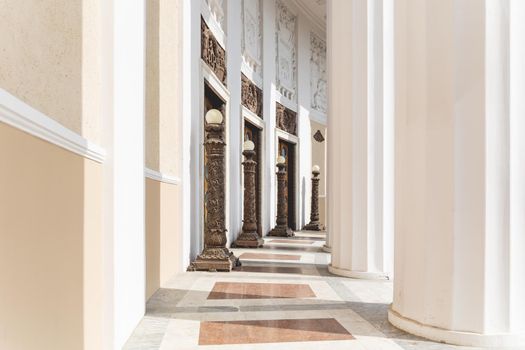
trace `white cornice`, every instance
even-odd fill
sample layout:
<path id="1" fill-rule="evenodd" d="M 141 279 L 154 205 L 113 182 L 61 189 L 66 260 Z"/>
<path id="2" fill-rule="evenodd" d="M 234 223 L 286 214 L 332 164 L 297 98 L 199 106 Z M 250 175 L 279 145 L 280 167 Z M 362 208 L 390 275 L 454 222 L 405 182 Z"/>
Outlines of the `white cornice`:
<path id="1" fill-rule="evenodd" d="M 293 3 L 305 17 L 311 21 L 317 28 L 319 30 L 324 34 L 326 33 L 326 20 L 321 18 L 317 15 L 306 5 L 301 1 L 299 0 L 292 0 Z"/>
<path id="2" fill-rule="evenodd" d="M 100 163 L 104 161 L 106 153 L 103 148 L 93 143 L 25 103 L 3 89 L 0 89 L 0 121 L 34 136 L 77 154 Z"/>
<path id="3" fill-rule="evenodd" d="M 181 179 L 179 177 L 173 176 L 153 170 L 149 168 L 145 167 L 145 177 L 149 178 L 150 179 L 169 184 L 178 185 L 181 183 Z"/>

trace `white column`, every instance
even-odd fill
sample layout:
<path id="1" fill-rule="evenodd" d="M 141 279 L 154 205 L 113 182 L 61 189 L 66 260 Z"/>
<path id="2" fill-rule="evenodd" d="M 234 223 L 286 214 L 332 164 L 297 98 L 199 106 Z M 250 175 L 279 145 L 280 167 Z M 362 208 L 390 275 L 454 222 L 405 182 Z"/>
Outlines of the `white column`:
<path id="1" fill-rule="evenodd" d="M 183 47 L 182 52 L 183 68 L 182 97 L 183 101 L 182 134 L 182 206 L 183 264 L 188 265 L 201 252 L 203 241 L 201 226 L 202 208 L 200 197 L 201 190 L 200 183 L 200 158 L 202 143 L 200 132 L 202 122 L 201 107 L 201 75 L 200 71 L 201 67 L 200 51 L 201 47 L 201 1 L 189 0 L 183 0 Z"/>
<path id="2" fill-rule="evenodd" d="M 265 235 L 275 226 L 276 218 L 276 189 L 277 185 L 276 180 L 276 150 L 275 140 L 276 114 L 275 110 L 276 106 L 274 92 L 275 91 L 276 59 L 275 39 L 276 17 L 275 0 L 261 0 L 263 27 L 263 110 L 265 126 L 264 132 L 265 134 L 265 161 L 266 167 L 263 171 L 265 193 L 263 194 L 265 206 L 263 213 L 267 218 L 263 221 L 266 226 L 262 228 Z"/>
<path id="3" fill-rule="evenodd" d="M 516 133 L 523 135 L 525 129 L 519 104 L 510 97 L 515 92 L 523 100 L 523 69 L 520 64 L 514 79 L 509 52 L 523 52 L 523 32 L 517 31 L 515 47 L 509 43 L 509 0 L 431 0 L 424 2 L 403 0 L 396 2 L 396 187 L 396 232 L 394 302 L 388 318 L 396 326 L 412 333 L 438 341 L 461 345 L 501 347 L 525 344 L 525 322 L 523 316 L 512 311 L 523 307 L 522 295 L 525 282 L 523 250 L 511 251 L 517 246 L 523 249 L 523 190 L 525 182 L 523 175 L 523 144 L 511 136 Z M 514 104 L 521 117 L 516 118 L 509 112 Z M 523 16 L 523 5 L 516 5 L 516 11 Z"/>
<path id="4" fill-rule="evenodd" d="M 297 189 L 299 192 L 299 215 L 297 218 L 297 229 L 301 229 L 310 221 L 311 185 L 312 151 L 311 138 L 311 128 L 309 111 L 310 103 L 310 56 L 311 52 L 310 45 L 310 28 L 306 19 L 303 15 L 299 14 L 297 18 L 297 77 L 298 125 L 298 133 L 299 143 L 296 156 L 299 157 L 298 178 Z"/>
<path id="5" fill-rule="evenodd" d="M 241 72 L 240 70 L 242 58 L 241 53 L 241 35 L 242 31 L 241 12 L 241 0 L 227 0 L 227 7 L 228 11 L 227 18 L 228 33 L 227 50 L 227 64 L 228 80 L 227 84 L 230 95 L 230 109 L 228 125 L 229 131 L 229 161 L 230 167 L 228 183 L 229 187 L 229 217 L 229 241 L 233 242 L 241 231 L 242 224 L 243 200 L 243 196 L 241 175 L 242 149 L 244 130 L 244 123 L 241 114 Z"/>
<path id="6" fill-rule="evenodd" d="M 104 246 L 105 286 L 104 294 L 107 298 L 104 324 L 106 347 L 112 349 L 121 349 L 145 313 L 145 241 L 144 218 L 144 100 L 145 38 L 145 0 L 114 0 L 105 2 L 102 8 L 102 62 L 103 76 L 102 93 L 104 129 L 103 143 L 107 153 L 104 178 L 104 211 L 105 239 Z"/>
<path id="7" fill-rule="evenodd" d="M 381 1 L 329 1 L 328 10 L 329 118 L 328 126 L 331 134 L 328 140 L 328 224 L 332 246 L 332 263 L 329 267 L 330 273 L 359 278 L 384 278 L 391 274 L 392 232 L 385 223 L 390 223 L 392 218 L 385 218 L 385 214 L 392 214 L 391 208 L 385 209 L 384 193 L 391 191 L 384 188 L 384 134 L 389 131 L 384 129 L 385 117 L 391 117 L 391 113 L 385 113 L 383 105 L 383 6 Z"/>

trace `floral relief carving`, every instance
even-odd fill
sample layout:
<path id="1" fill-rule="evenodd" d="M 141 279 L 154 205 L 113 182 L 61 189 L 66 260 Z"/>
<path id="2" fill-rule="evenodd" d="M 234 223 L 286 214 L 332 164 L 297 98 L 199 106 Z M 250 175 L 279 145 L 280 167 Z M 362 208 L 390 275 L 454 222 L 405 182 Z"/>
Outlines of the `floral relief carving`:
<path id="1" fill-rule="evenodd" d="M 276 42 L 276 48 L 277 52 L 276 59 L 276 68 L 277 74 L 276 78 L 278 89 L 282 95 L 291 100 L 294 100 L 296 96 L 296 71 L 297 67 L 296 48 L 296 22 L 297 18 L 281 1 L 277 1 Z"/>
<path id="2" fill-rule="evenodd" d="M 226 69 L 226 51 L 220 45 L 206 23 L 202 17 L 201 20 L 201 57 L 203 60 L 211 69 L 216 75 L 221 82 L 226 85 L 227 72 Z"/>
<path id="3" fill-rule="evenodd" d="M 326 42 L 313 33 L 311 33 L 311 59 L 310 63 L 311 73 L 310 75 L 311 107 L 323 113 L 326 113 L 327 105 L 327 85 L 326 62 Z"/>
<path id="4" fill-rule="evenodd" d="M 209 9 L 212 16 L 222 29 L 225 27 L 224 18 L 224 7 L 223 0 L 206 0 L 206 4 L 207 4 Z"/>
<path id="5" fill-rule="evenodd" d="M 244 61 L 257 73 L 261 74 L 262 48 L 262 37 L 261 4 L 260 0 L 243 0 L 242 4 L 243 36 L 242 45 Z"/>
<path id="6" fill-rule="evenodd" d="M 293 135 L 297 135 L 297 113 L 279 103 L 276 103 L 276 123 L 278 128 Z"/>
<path id="7" fill-rule="evenodd" d="M 243 74 L 241 76 L 242 81 L 241 84 L 241 100 L 243 105 L 255 114 L 261 118 L 263 117 L 262 109 L 263 101 L 263 91 L 258 87 Z"/>

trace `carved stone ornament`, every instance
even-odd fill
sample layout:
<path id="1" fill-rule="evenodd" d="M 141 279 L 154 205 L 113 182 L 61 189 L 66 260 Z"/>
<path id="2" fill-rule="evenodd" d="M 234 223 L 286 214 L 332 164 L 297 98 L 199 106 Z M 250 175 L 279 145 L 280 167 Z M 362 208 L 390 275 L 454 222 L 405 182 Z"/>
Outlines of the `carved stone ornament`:
<path id="1" fill-rule="evenodd" d="M 276 103 L 276 124 L 278 128 L 293 135 L 297 135 L 297 113 L 279 103 Z"/>
<path id="2" fill-rule="evenodd" d="M 276 31 L 276 75 L 277 87 L 280 93 L 285 97 L 291 100 L 295 100 L 296 94 L 297 69 L 296 36 L 296 25 L 297 17 L 279 0 L 276 3 L 277 12 Z"/>
<path id="3" fill-rule="evenodd" d="M 311 208 L 310 223 L 304 226 L 303 230 L 320 231 L 324 230 L 324 226 L 319 221 L 320 217 L 319 212 L 319 186 L 320 178 L 319 180 L 320 171 L 312 171 L 312 191 Z"/>
<path id="4" fill-rule="evenodd" d="M 256 152 L 252 150 L 244 150 L 243 153 L 245 160 L 242 164 L 244 169 L 244 212 L 242 232 L 238 237 L 235 243 L 236 248 L 237 247 L 257 248 L 263 245 L 263 240 L 259 236 L 257 232 L 257 213 L 256 182 L 256 173 L 257 163 L 254 159 Z"/>
<path id="5" fill-rule="evenodd" d="M 235 266 L 240 266 L 240 262 L 226 246 L 227 241 L 225 225 L 225 159 L 224 124 L 206 124 L 206 139 L 204 144 L 208 157 L 208 202 L 207 207 L 208 213 L 204 235 L 204 248 L 202 253 L 189 266 L 187 271 L 195 271 L 199 270 L 212 271 L 231 271 Z"/>
<path id="6" fill-rule="evenodd" d="M 327 79 L 326 66 L 327 68 L 326 59 L 326 42 L 313 33 L 311 33 L 311 55 L 310 66 L 311 70 L 310 79 L 311 103 L 311 107 L 323 113 L 326 113 L 327 107 Z"/>
<path id="7" fill-rule="evenodd" d="M 220 45 L 206 23 L 201 16 L 201 57 L 203 60 L 211 69 L 216 75 L 219 80 L 226 86 L 227 71 L 226 70 L 226 51 Z"/>
<path id="8" fill-rule="evenodd" d="M 320 130 L 316 130 L 318 131 L 313 135 L 313 137 L 316 141 L 320 143 L 324 142 L 325 139 Z"/>
<path id="9" fill-rule="evenodd" d="M 262 108 L 263 106 L 263 94 L 262 90 L 258 87 L 243 74 L 241 76 L 242 81 L 241 92 L 241 100 L 243 105 L 255 114 L 261 118 L 263 118 Z"/>
<path id="10" fill-rule="evenodd" d="M 278 170 L 277 173 L 278 190 L 277 197 L 277 211 L 276 226 L 269 232 L 268 236 L 289 237 L 294 236 L 294 232 L 289 228 L 288 223 L 288 196 L 287 179 L 286 164 L 277 163 Z"/>
<path id="11" fill-rule="evenodd" d="M 243 0 L 242 5 L 242 12 L 243 28 L 242 43 L 243 59 L 254 72 L 261 74 L 262 48 L 262 32 L 261 9 L 261 4 L 260 0 Z"/>
<path id="12" fill-rule="evenodd" d="M 215 20 L 220 26 L 222 28 L 224 28 L 224 17 L 223 0 L 206 0 L 209 9 L 212 16 Z"/>

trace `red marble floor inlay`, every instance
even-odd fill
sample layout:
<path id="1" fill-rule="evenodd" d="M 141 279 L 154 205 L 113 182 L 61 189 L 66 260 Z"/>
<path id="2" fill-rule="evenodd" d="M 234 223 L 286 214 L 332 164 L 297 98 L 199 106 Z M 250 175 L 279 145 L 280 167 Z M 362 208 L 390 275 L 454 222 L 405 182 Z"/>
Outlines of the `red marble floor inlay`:
<path id="1" fill-rule="evenodd" d="M 308 284 L 292 284 L 270 283 L 251 283 L 229 282 L 216 282 L 212 290 L 209 294 L 207 299 L 261 299 L 284 298 L 304 298 L 317 297 Z"/>
<path id="2" fill-rule="evenodd" d="M 283 239 L 273 239 L 268 241 L 271 243 L 276 243 L 295 244 L 299 244 L 310 245 L 314 243 L 314 241 L 310 240 L 301 240 Z"/>
<path id="3" fill-rule="evenodd" d="M 297 319 L 275 320 L 229 321 L 219 321 L 201 322 L 200 326 L 199 345 L 249 344 L 256 343 L 292 342 L 307 341 L 351 340 L 354 338 L 335 318 L 325 318 L 323 319 Z"/>
<path id="4" fill-rule="evenodd" d="M 300 255 L 282 254 L 259 253 L 244 253 L 239 256 L 240 259 L 249 259 L 270 260 L 300 260 L 301 256 Z"/>

